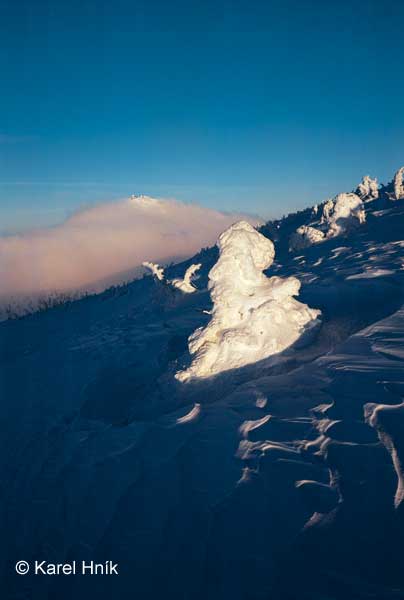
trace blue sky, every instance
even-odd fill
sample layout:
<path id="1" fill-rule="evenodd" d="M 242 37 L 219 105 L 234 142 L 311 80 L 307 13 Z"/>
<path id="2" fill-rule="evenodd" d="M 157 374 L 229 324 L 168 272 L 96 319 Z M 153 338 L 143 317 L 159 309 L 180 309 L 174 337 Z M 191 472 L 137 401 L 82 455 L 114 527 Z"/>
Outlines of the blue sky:
<path id="1" fill-rule="evenodd" d="M 9 232 L 58 222 L 82 206 L 135 193 L 172 197 L 225 210 L 245 210 L 265 216 L 277 216 L 356 186 L 361 175 L 368 173 L 385 182 L 404 161 L 404 53 L 402 41 L 404 6 L 401 0 L 322 2 L 318 0 L 282 1 L 224 0 L 160 1 L 48 0 L 12 2 L 5 0 L 0 4 L 0 69 L 2 80 L 0 120 L 0 231 Z"/>

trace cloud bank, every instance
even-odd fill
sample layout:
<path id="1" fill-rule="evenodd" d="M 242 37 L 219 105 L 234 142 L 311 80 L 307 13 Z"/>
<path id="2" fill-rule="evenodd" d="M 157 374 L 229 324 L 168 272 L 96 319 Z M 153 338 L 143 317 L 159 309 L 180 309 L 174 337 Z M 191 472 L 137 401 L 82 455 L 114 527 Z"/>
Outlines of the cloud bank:
<path id="1" fill-rule="evenodd" d="M 103 204 L 77 212 L 60 225 L 50 228 L 29 231 L 19 235 L 0 237 L 0 298 L 18 298 L 37 294 L 84 289 L 101 291 L 102 287 L 108 287 L 108 279 L 118 273 L 124 273 L 139 266 L 145 260 L 165 262 L 175 258 L 188 257 L 204 246 L 213 244 L 221 232 L 242 216 L 235 214 L 228 214 L 196 205 L 188 205 L 172 200 L 161 200 L 140 196 L 118 202 Z"/>

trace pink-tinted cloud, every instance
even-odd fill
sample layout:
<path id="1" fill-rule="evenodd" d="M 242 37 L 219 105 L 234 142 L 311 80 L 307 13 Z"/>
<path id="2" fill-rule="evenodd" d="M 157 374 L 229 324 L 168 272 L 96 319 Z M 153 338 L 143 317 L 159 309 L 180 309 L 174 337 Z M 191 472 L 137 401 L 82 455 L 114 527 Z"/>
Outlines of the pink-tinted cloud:
<path id="1" fill-rule="evenodd" d="M 172 200 L 158 200 L 145 197 L 139 197 L 112 203 L 104 204 L 80 211 L 56 227 L 27 232 L 23 234 L 0 238 L 0 296 L 16 298 L 39 293 L 83 289 L 94 289 L 95 283 L 106 280 L 114 274 L 127 271 L 140 265 L 144 260 L 161 261 L 190 256 L 204 246 L 213 244 L 221 231 L 241 217 L 235 214 L 227 214 L 192 204 L 185 204 Z"/>

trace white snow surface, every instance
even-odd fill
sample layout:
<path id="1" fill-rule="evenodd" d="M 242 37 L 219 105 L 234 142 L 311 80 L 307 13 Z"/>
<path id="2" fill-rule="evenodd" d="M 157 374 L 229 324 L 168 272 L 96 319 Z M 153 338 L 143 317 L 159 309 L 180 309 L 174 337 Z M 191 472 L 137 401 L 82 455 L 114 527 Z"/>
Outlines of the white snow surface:
<path id="1" fill-rule="evenodd" d="M 256 362 L 278 353 L 291 346 L 300 338 L 304 331 L 318 323 L 319 311 L 297 301 L 294 297 L 299 294 L 300 282 L 296 277 L 281 278 L 277 276 L 267 278 L 262 271 L 272 266 L 275 254 L 274 246 L 272 242 L 254 229 L 248 222 L 240 221 L 229 228 L 219 236 L 218 244 L 220 255 L 217 262 L 209 273 L 209 287 L 214 305 L 211 320 L 205 328 L 199 328 L 189 337 L 189 350 L 193 358 L 192 364 L 187 370 L 177 373 L 176 378 L 182 382 L 192 378 L 207 377 Z"/>

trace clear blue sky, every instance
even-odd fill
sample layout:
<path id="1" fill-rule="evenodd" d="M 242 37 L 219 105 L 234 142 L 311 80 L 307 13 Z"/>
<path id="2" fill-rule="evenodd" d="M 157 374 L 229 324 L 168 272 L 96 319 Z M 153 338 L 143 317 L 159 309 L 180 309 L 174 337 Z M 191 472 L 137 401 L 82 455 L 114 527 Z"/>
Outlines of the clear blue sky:
<path id="1" fill-rule="evenodd" d="M 136 193 L 175 197 L 227 210 L 245 210 L 266 216 L 283 214 L 355 186 L 362 174 L 369 173 L 384 181 L 404 162 L 404 3 L 400 0 L 369 1 L 271 0 L 147 0 L 39 0 L 1 1 L 0 6 L 0 69 L 2 82 L 0 120 L 0 231 L 10 231 L 57 222 L 82 205 Z"/>

